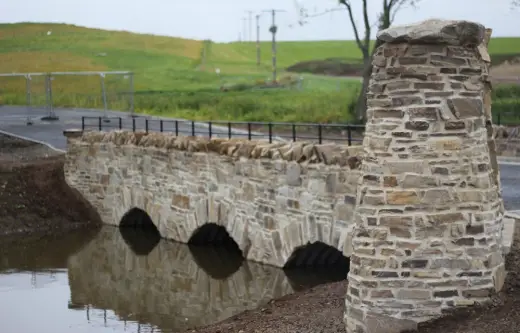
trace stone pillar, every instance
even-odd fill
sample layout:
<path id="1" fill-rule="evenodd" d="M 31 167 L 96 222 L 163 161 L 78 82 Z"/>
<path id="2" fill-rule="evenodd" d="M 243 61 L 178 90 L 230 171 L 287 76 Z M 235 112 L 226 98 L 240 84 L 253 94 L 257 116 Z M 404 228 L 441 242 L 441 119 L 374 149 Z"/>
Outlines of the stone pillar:
<path id="1" fill-rule="evenodd" d="M 377 37 L 385 43 L 376 50 L 367 100 L 367 126 L 363 144 L 364 156 L 354 218 L 356 223 L 346 299 L 345 319 L 348 332 L 391 333 L 406 329 L 414 329 L 417 323 L 438 317 L 448 309 L 486 301 L 503 287 L 505 272 L 501 246 L 502 234 L 502 204 L 494 178 L 487 141 L 484 107 L 484 84 L 487 79 L 487 66 L 478 49 L 485 37 L 485 28 L 480 24 L 464 21 L 431 20 L 412 25 L 394 27 L 380 32 Z"/>

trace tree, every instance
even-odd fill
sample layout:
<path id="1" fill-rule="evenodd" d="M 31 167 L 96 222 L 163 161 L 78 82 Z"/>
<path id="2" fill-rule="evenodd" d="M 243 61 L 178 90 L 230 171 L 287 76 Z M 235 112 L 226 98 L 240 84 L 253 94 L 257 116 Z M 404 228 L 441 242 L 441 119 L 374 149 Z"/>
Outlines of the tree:
<path id="1" fill-rule="evenodd" d="M 340 5 L 346 8 L 353 31 L 356 43 L 362 54 L 364 67 L 362 78 L 362 87 L 356 105 L 356 115 L 360 121 L 366 121 L 366 98 L 370 77 L 372 70 L 372 59 L 374 52 L 381 43 L 380 41 L 376 41 L 376 45 L 370 50 L 371 39 L 372 35 L 372 26 L 368 14 L 367 6 L 368 0 L 362 0 L 362 16 L 364 33 L 361 38 L 352 7 L 351 0 L 338 0 Z M 377 26 L 378 30 L 387 29 L 392 23 L 399 10 L 406 6 L 414 6 L 421 0 L 383 0 L 382 10 L 378 18 Z"/>

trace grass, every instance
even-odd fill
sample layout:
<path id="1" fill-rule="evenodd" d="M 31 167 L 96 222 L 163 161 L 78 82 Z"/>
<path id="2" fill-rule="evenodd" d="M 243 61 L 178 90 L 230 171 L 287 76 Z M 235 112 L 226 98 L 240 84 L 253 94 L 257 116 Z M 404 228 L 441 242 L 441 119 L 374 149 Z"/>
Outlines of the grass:
<path id="1" fill-rule="evenodd" d="M 261 42 L 262 66 L 256 66 L 256 49 L 254 44 L 245 42 L 221 43 L 131 33 L 122 31 L 108 31 L 61 24 L 18 23 L 14 24 L 0 24 L 0 73 L 24 72 L 128 70 L 134 72 L 135 108 L 137 112 L 190 119 L 329 122 L 348 122 L 352 120 L 352 110 L 359 87 L 358 80 L 303 74 L 301 82 L 293 76 L 287 80 L 294 83 L 283 89 L 254 89 L 270 80 L 270 42 Z M 300 62 L 341 57 L 345 61 L 355 64 L 361 62 L 361 55 L 354 41 L 318 41 L 314 42 L 278 42 L 278 64 L 281 80 L 288 75 L 283 69 Z M 55 78 L 53 82 L 53 101 L 55 105 L 100 108 L 103 104 L 99 77 L 68 76 Z M 122 76 L 113 76 L 105 78 L 108 108 L 125 110 L 129 109 L 129 79 Z M 0 78 L 0 97 L 4 104 L 22 104 L 26 103 L 25 78 Z M 494 38 L 489 45 L 493 59 L 508 60 L 520 54 L 520 38 Z M 32 102 L 36 105 L 42 105 L 46 102 L 43 77 L 34 77 L 31 81 Z M 508 98 L 508 108 L 519 100 L 517 94 Z M 216 75 L 216 69 L 220 69 L 220 75 Z"/>

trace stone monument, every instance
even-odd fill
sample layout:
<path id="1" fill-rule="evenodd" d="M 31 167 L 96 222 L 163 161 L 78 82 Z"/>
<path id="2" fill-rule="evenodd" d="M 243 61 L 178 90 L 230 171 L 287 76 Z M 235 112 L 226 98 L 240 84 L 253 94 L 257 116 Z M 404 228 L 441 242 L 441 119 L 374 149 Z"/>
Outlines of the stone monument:
<path id="1" fill-rule="evenodd" d="M 392 333 L 415 328 L 417 323 L 438 317 L 447 310 L 486 301 L 503 286 L 505 276 L 504 257 L 502 252 L 503 206 L 491 161 L 487 135 L 484 101 L 488 79 L 488 60 L 481 46 L 485 44 L 486 30 L 481 24 L 464 21 L 429 20 L 417 24 L 393 27 L 382 31 L 376 36 L 385 43 L 377 49 L 373 61 L 374 66 L 367 97 L 367 121 L 364 142 L 364 157 L 357 195 L 357 206 L 354 214 L 355 228 L 346 302 L 345 322 L 349 333 Z"/>

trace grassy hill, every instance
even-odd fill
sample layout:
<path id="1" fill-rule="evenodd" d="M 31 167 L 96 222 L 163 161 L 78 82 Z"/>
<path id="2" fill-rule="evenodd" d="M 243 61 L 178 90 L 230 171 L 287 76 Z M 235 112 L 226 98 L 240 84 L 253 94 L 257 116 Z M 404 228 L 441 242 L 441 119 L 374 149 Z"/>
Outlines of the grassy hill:
<path id="1" fill-rule="evenodd" d="M 134 72 L 135 97 L 136 109 L 141 112 L 160 113 L 191 118 L 306 121 L 348 121 L 353 98 L 360 84 L 355 80 L 308 75 L 300 82 L 282 73 L 283 80 L 292 83 L 294 89 L 269 89 L 251 92 L 251 87 L 263 82 L 270 77 L 270 42 L 261 42 L 262 66 L 256 66 L 256 48 L 254 43 L 245 42 L 223 43 L 209 43 L 202 41 L 117 31 L 109 31 L 62 24 L 19 23 L 15 24 L 0 24 L 0 73 L 25 72 L 130 70 Z M 341 58 L 343 62 L 355 64 L 360 62 L 361 55 L 353 41 L 313 41 L 307 42 L 278 42 L 278 63 L 280 71 L 294 64 L 318 59 Z M 99 107 L 101 103 L 100 77 L 58 77 L 53 82 L 54 100 L 58 105 Z M 5 103 L 25 103 L 25 81 L 20 78 L 0 78 L 0 89 Z M 520 38 L 494 38 L 490 44 L 490 52 L 494 58 L 507 59 L 520 53 Z M 128 86 L 123 76 L 107 78 L 106 83 L 112 107 L 118 107 Z M 43 80 L 36 77 L 32 79 L 33 100 L 43 104 Z M 232 88 L 227 92 L 220 92 L 223 86 Z M 221 75 L 214 73 L 218 67 Z"/>

